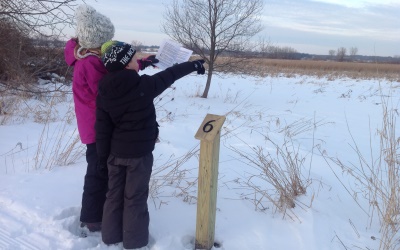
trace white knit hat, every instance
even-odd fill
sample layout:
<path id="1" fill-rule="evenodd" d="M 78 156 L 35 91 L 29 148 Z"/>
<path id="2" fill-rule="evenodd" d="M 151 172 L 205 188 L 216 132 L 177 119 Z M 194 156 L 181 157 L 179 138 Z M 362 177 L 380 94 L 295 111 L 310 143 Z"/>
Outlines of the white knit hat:
<path id="1" fill-rule="evenodd" d="M 110 19 L 96 11 L 93 7 L 83 4 L 78 6 L 75 12 L 75 17 L 77 26 L 76 30 L 76 34 L 78 38 L 80 45 L 85 48 L 99 48 L 104 43 L 112 39 L 114 35 L 115 30 L 113 25 Z"/>

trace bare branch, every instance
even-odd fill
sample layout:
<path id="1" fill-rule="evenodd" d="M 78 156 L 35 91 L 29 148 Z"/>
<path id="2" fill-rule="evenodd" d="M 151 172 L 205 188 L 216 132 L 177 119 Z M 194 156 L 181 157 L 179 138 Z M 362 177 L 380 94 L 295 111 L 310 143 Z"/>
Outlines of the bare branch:
<path id="1" fill-rule="evenodd" d="M 72 24 L 74 3 L 76 0 L 16 0 L 11 1 L 7 0 L 0 0 L 0 4 L 1 8 L 0 13 L 1 19 L 10 21 L 23 32 L 28 32 L 29 35 L 36 34 L 52 36 L 61 34 L 61 30 L 67 25 Z"/>

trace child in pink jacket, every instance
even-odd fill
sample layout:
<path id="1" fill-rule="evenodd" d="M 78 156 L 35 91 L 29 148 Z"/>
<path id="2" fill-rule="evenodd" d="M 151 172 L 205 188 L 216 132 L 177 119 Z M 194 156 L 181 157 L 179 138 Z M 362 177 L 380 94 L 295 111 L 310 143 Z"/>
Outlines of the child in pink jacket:
<path id="1" fill-rule="evenodd" d="M 88 5 L 79 5 L 75 12 L 77 38 L 70 39 L 66 44 L 64 52 L 66 64 L 74 66 L 73 81 L 73 86 L 72 86 L 76 117 L 81 142 L 87 146 L 86 153 L 87 169 L 84 181 L 82 200 L 82 205 L 80 217 L 81 236 L 86 237 L 88 232 L 100 231 L 103 211 L 103 206 L 106 198 L 107 186 L 107 169 L 98 169 L 98 162 L 96 148 L 95 122 L 96 118 L 96 99 L 98 86 L 98 82 L 107 72 L 100 58 L 100 49 L 102 44 L 111 39 L 114 35 L 114 27 L 109 18 L 99 13 L 92 7 Z"/>

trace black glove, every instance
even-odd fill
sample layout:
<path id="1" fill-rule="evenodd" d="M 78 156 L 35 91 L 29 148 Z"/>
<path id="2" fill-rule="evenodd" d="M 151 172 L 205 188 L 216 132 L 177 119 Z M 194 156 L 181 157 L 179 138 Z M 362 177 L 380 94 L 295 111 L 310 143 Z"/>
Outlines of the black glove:
<path id="1" fill-rule="evenodd" d="M 159 61 L 159 60 L 155 58 L 156 56 L 157 55 L 152 55 L 145 58 L 141 58 L 143 59 L 138 60 L 139 65 L 139 69 L 142 70 L 143 70 L 147 67 L 151 65 L 151 66 L 155 67 L 157 66 L 153 64 L 160 62 Z"/>
<path id="2" fill-rule="evenodd" d="M 202 76 L 205 72 L 205 69 L 203 65 L 206 62 L 203 60 L 195 60 L 197 61 L 192 61 L 194 66 L 194 70 L 197 71 L 197 74 L 202 74 Z"/>

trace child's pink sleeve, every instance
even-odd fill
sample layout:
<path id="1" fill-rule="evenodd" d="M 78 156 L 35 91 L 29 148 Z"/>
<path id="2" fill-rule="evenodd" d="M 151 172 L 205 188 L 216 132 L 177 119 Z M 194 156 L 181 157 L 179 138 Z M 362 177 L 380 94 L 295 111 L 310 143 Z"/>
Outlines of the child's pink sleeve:
<path id="1" fill-rule="evenodd" d="M 70 39 L 69 42 L 68 40 L 64 49 L 64 55 L 66 63 L 71 66 L 76 62 L 76 59 L 74 54 L 74 50 L 77 44 L 76 40 L 74 39 Z"/>

